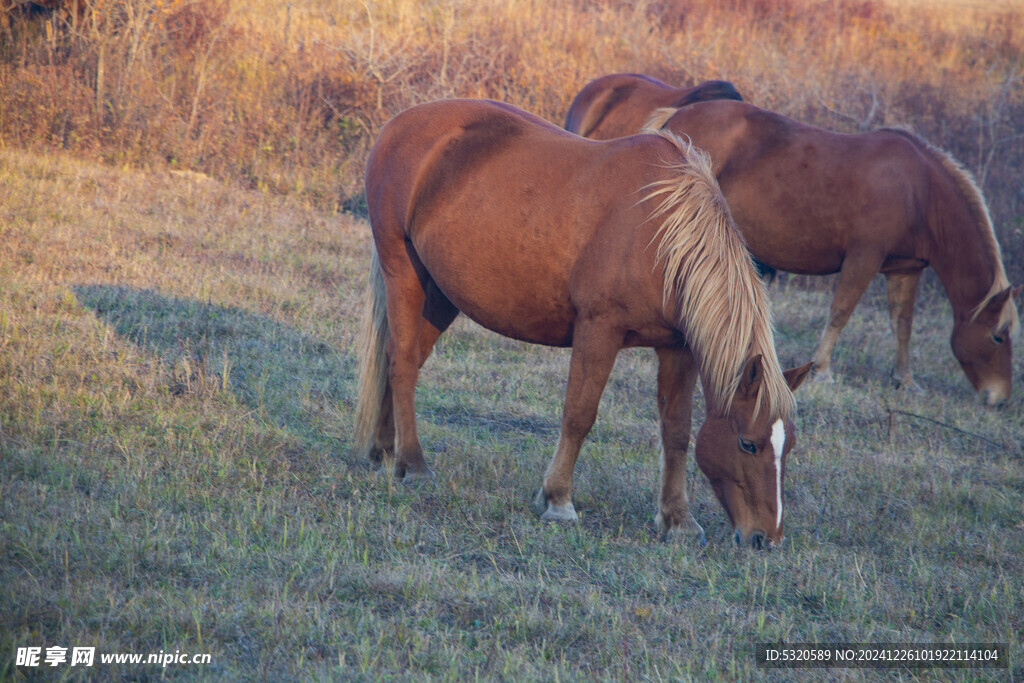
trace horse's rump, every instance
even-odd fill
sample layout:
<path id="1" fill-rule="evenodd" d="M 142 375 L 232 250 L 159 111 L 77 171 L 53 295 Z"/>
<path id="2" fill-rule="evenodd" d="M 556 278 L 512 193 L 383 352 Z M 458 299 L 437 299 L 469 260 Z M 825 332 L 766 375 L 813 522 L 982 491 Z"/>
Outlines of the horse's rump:
<path id="1" fill-rule="evenodd" d="M 719 99 L 742 100 L 742 96 L 730 82 L 717 80 L 707 81 L 690 88 L 675 88 L 654 78 L 639 74 L 614 74 L 590 81 L 574 99 L 567 114 L 565 129 L 583 136 L 598 139 L 609 139 L 636 134 L 641 131 L 642 125 L 654 108 L 663 107 L 677 108 L 698 102 Z"/>

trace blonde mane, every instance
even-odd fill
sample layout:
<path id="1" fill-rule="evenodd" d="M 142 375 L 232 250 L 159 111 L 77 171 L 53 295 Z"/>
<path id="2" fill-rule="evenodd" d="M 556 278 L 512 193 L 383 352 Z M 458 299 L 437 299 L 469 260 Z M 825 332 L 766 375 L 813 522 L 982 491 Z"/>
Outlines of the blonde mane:
<path id="1" fill-rule="evenodd" d="M 642 132 L 658 134 L 667 122 L 678 109 L 673 107 L 663 107 L 654 110 L 642 128 Z"/>
<path id="2" fill-rule="evenodd" d="M 657 260 L 664 263 L 665 273 L 663 296 L 665 308 L 678 312 L 679 325 L 700 363 L 710 404 L 723 414 L 730 410 L 745 360 L 757 354 L 763 355 L 763 378 L 756 410 L 765 402 L 772 416 L 782 418 L 789 416 L 795 408 L 793 396 L 783 376 L 775 350 L 770 309 L 764 286 L 758 277 L 742 236 L 734 225 L 730 212 L 713 173 L 709 156 L 668 131 L 658 130 L 658 134 L 675 144 L 684 157 L 670 165 L 678 176 L 651 184 L 645 200 L 660 201 L 650 218 L 662 218 L 662 224 L 657 234 Z"/>
<path id="3" fill-rule="evenodd" d="M 983 194 L 972 173 L 949 153 L 922 140 L 925 145 L 940 161 L 944 169 L 953 177 L 981 228 L 985 248 L 989 251 L 991 258 L 995 264 L 995 271 L 992 284 L 985 295 L 972 311 L 970 320 L 974 320 L 983 309 L 991 297 L 1010 286 L 1003 263 L 1001 249 L 995 234 L 993 223 Z M 1020 324 L 1017 310 L 1011 298 L 1004 307 L 996 328 L 1007 327 L 1011 330 L 1011 335 L 1015 337 L 1020 334 Z"/>

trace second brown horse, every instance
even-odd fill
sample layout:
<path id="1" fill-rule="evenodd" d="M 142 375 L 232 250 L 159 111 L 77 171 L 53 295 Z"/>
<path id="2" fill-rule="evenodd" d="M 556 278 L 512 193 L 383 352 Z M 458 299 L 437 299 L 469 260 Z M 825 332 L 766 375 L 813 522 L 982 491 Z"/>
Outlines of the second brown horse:
<path id="1" fill-rule="evenodd" d="M 999 404 L 1009 397 L 1012 385 L 1012 344 L 1020 325 L 1013 297 L 1022 288 L 1011 289 L 983 196 L 968 172 L 947 154 L 902 129 L 884 129 L 862 134 L 841 134 L 811 126 L 743 102 L 722 100 L 667 107 L 662 103 L 681 91 L 656 80 L 632 74 L 617 74 L 593 80 L 576 97 L 567 116 L 567 128 L 600 140 L 616 136 L 622 125 L 635 126 L 640 111 L 648 111 L 648 124 L 684 136 L 711 155 L 715 175 L 754 257 L 776 269 L 805 274 L 840 273 L 828 320 L 813 358 L 817 374 L 828 378 L 832 348 L 871 279 L 880 271 L 886 276 L 892 327 L 897 341 L 894 376 L 902 386 L 917 388 L 909 364 L 909 344 L 916 291 L 924 267 L 932 266 L 945 288 L 953 310 L 952 350 L 970 382 L 988 404 Z M 577 128 L 588 120 L 601 122 L 587 130 Z"/>

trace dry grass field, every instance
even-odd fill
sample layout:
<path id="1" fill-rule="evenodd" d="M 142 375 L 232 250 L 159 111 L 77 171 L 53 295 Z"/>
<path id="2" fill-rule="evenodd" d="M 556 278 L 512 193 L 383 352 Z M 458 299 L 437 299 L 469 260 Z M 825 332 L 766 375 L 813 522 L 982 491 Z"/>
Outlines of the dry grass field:
<path id="1" fill-rule="evenodd" d="M 25 0 L 3 0 L 0 12 L 0 147 L 65 150 L 111 163 L 198 171 L 271 193 L 303 196 L 325 208 L 360 209 L 364 156 L 381 124 L 414 103 L 442 97 L 486 97 L 511 102 L 560 124 L 572 97 L 588 80 L 607 73 L 636 70 L 681 85 L 713 78 L 730 79 L 752 103 L 837 130 L 858 131 L 884 125 L 908 125 L 964 162 L 982 181 L 1016 281 L 1024 278 L 1024 192 L 1019 170 L 1024 164 L 1024 8 L 1019 3 L 874 0 L 453 0 L 253 0 L 44 0 L 38 4 L 61 8 L 24 17 Z"/>
<path id="2" fill-rule="evenodd" d="M 87 11 L 26 16 L 6 1 L 0 15 L 0 680 L 590 680 L 1024 680 L 1024 447 L 1024 377 L 1017 359 L 1013 400 L 1000 411 L 979 406 L 949 349 L 950 307 L 933 281 L 919 300 L 912 358 L 924 395 L 897 393 L 888 383 L 893 348 L 882 282 L 870 288 L 835 350 L 836 384 L 799 389 L 798 443 L 787 466 L 787 543 L 769 554 L 734 548 L 727 520 L 695 465 L 690 465 L 690 498 L 709 545 L 661 544 L 651 523 L 658 478 L 653 353 L 622 353 L 577 468 L 577 526 L 543 526 L 528 506 L 555 445 L 568 352 L 513 343 L 460 319 L 423 370 L 418 397 L 422 436 L 438 481 L 414 488 L 398 484 L 349 455 L 359 323 L 371 238 L 360 208 L 361 163 L 378 126 L 408 104 L 452 94 L 506 99 L 558 122 L 575 92 L 591 78 L 610 71 L 643 71 L 679 83 L 727 77 L 752 101 L 838 130 L 904 122 L 957 155 L 983 182 L 1013 281 L 1024 281 L 1024 91 L 1024 10 L 1013 4 L 922 5 L 848 0 L 613 1 L 257 2 L 81 0 Z M 1010 661 L 1005 669 L 764 669 L 754 662 L 758 642 L 1005 643 Z M 807 360 L 825 320 L 830 281 L 784 278 L 771 286 L 780 359 L 788 367 Z M 96 647 L 95 666 L 16 666 L 16 651 L 29 647 Z M 210 653 L 208 664 L 101 664 L 102 653 Z"/>

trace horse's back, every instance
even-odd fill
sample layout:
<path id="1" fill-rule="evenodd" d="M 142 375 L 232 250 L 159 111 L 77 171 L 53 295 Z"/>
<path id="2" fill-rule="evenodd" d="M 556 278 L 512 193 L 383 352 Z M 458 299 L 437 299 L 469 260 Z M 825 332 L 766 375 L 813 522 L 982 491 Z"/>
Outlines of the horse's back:
<path id="1" fill-rule="evenodd" d="M 716 175 L 721 173 L 727 165 L 749 164 L 785 148 L 793 139 L 810 131 L 810 127 L 788 118 L 741 101 L 729 100 L 713 100 L 696 103 L 679 109 L 665 121 L 664 127 L 677 134 L 686 136 L 696 145 L 711 155 Z"/>
<path id="2" fill-rule="evenodd" d="M 483 100 L 445 100 L 415 106 L 394 117 L 383 129 L 369 155 L 366 174 L 367 198 L 372 219 L 378 205 L 394 204 L 396 197 L 409 208 L 401 223 L 408 232 L 426 223 L 433 213 L 467 212 L 532 214 L 551 209 L 543 204 L 547 200 L 565 199 L 567 185 L 598 182 L 602 166 L 611 163 L 625 164 L 617 175 L 609 174 L 599 180 L 607 186 L 620 183 L 640 171 L 642 154 L 623 153 L 631 146 L 656 145 L 664 140 L 625 142 L 611 146 L 579 138 L 536 116 L 505 103 Z M 558 205 L 579 207 L 588 203 L 558 201 Z M 600 201 L 597 193 L 587 193 L 589 203 Z"/>
<path id="3" fill-rule="evenodd" d="M 372 217 L 376 205 L 386 205 L 385 198 L 403 194 L 407 201 L 428 204 L 439 199 L 445 192 L 442 180 L 449 189 L 475 167 L 522 135 L 530 122 L 536 127 L 548 126 L 553 133 L 557 128 L 539 119 L 501 103 L 482 100 L 441 100 L 416 106 L 399 113 L 384 126 L 369 154 L 366 175 L 367 200 Z"/>
<path id="4" fill-rule="evenodd" d="M 898 130 L 882 129 L 866 133 L 841 133 L 814 126 L 745 102 L 719 99 L 699 102 L 679 109 L 665 122 L 664 127 L 679 135 L 687 136 L 693 143 L 711 155 L 716 176 L 770 161 L 787 161 L 795 167 L 817 172 L 830 167 L 851 176 L 861 174 L 866 170 L 878 171 L 896 164 L 903 166 L 921 166 L 929 164 L 922 143 L 908 133 Z"/>

